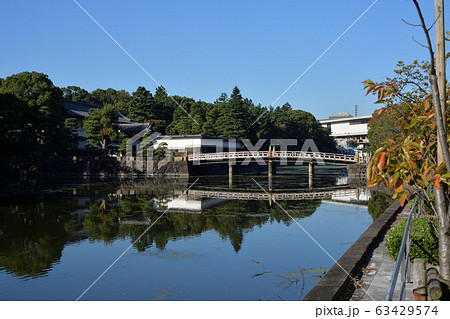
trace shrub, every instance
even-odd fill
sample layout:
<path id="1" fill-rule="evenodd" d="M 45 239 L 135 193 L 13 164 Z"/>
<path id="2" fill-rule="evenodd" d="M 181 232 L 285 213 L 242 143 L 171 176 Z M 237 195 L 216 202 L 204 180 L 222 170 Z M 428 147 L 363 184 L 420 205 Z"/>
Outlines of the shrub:
<path id="1" fill-rule="evenodd" d="M 433 218 L 429 219 L 425 218 L 418 218 L 413 221 L 413 232 L 409 234 L 412 240 L 410 252 L 410 259 L 412 260 L 416 258 L 422 258 L 429 263 L 437 263 L 439 259 L 439 250 L 438 252 L 439 242 L 438 237 L 431 223 L 434 223 L 436 230 L 438 226 L 437 219 Z M 388 237 L 386 242 L 386 246 L 388 250 L 388 254 L 395 259 L 397 258 L 404 232 L 407 219 L 403 219 L 397 226 L 393 228 Z"/>

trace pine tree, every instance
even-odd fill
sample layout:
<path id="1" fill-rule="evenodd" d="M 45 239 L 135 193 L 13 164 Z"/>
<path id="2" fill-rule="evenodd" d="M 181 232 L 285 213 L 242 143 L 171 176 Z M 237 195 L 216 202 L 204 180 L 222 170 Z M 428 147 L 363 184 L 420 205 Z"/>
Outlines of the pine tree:
<path id="1" fill-rule="evenodd" d="M 88 142 L 92 147 L 96 147 L 100 146 L 104 151 L 109 143 L 116 141 L 120 141 L 120 135 L 119 128 L 117 123 L 118 119 L 117 113 L 113 106 L 106 104 L 102 109 L 98 109 L 94 108 L 90 109 L 88 115 L 85 119 L 83 126 L 83 128 L 86 132 L 85 136 Z"/>

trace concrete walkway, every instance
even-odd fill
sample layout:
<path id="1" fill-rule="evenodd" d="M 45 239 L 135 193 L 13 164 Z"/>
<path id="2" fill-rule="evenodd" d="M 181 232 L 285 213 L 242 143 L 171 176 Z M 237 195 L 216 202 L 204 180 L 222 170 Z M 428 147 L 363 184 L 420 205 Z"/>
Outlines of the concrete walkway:
<path id="1" fill-rule="evenodd" d="M 363 289 L 359 288 L 355 290 L 351 299 L 354 301 L 384 301 L 389 287 L 395 264 L 395 260 L 387 254 L 387 249 L 385 243 L 389 233 L 389 230 L 384 237 L 382 242 L 375 248 L 368 264 L 363 270 L 363 274 L 361 278 Z M 405 287 L 404 296 L 404 300 L 410 301 L 414 300 L 412 290 L 412 283 L 407 283 Z M 409 209 L 405 208 L 399 215 L 395 222 L 392 224 L 391 229 L 397 225 L 401 219 L 406 218 L 409 213 Z M 398 300 L 398 296 L 400 284 L 400 274 L 399 274 L 394 292 L 393 300 Z"/>

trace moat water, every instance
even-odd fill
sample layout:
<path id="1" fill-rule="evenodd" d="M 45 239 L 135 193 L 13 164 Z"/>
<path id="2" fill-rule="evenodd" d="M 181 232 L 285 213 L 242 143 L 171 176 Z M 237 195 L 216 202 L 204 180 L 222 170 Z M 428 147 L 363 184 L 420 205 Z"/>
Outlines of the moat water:
<path id="1" fill-rule="evenodd" d="M 325 190 L 347 190 L 320 198 L 304 200 L 235 200 L 210 196 L 204 198 L 185 195 L 186 189 L 209 191 L 223 191 L 237 193 L 264 192 L 257 183 L 267 190 L 269 182 L 266 176 L 237 176 L 230 182 L 227 177 L 209 177 L 178 179 L 119 180 L 96 182 L 43 181 L 31 186 L 4 186 L 0 199 L 0 300 L 126 300 L 301 300 L 334 263 L 371 224 L 373 220 L 367 209 L 368 190 L 347 185 L 345 170 L 337 168 L 316 168 L 313 191 L 308 188 L 308 177 L 305 170 L 284 168 L 270 181 L 274 193 L 317 192 Z M 116 260 L 115 264 L 87 291 L 88 287 Z M 312 236 L 323 248 L 319 247 L 311 238 Z"/>

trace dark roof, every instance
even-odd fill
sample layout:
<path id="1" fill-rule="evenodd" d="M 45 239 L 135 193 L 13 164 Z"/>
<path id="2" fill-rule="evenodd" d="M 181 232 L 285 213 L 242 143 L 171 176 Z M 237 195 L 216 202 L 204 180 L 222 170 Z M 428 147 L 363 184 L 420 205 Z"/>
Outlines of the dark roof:
<path id="1" fill-rule="evenodd" d="M 149 128 L 149 123 L 139 123 L 135 122 L 129 123 L 120 123 L 119 121 L 119 127 L 125 132 L 139 132 L 147 128 Z"/>
<path id="2" fill-rule="evenodd" d="M 87 117 L 89 110 L 93 108 L 98 109 L 102 107 L 82 102 L 75 101 L 69 100 L 64 100 L 64 105 L 66 110 L 69 115 L 81 118 Z M 119 112 L 117 112 L 118 118 L 118 124 L 130 124 L 135 126 L 138 125 L 148 127 L 150 123 L 139 123 L 131 120 L 123 115 Z"/>
<path id="3" fill-rule="evenodd" d="M 334 119 L 351 118 L 353 116 L 351 115 L 347 112 L 341 112 L 343 113 L 334 114 L 330 115 L 329 117 L 330 121 L 332 119 Z"/>
<path id="4" fill-rule="evenodd" d="M 94 108 L 101 108 L 97 106 L 81 102 L 80 102 L 68 100 L 64 100 L 64 105 L 68 115 L 70 115 L 78 117 L 85 117 L 88 115 L 89 109 Z"/>

